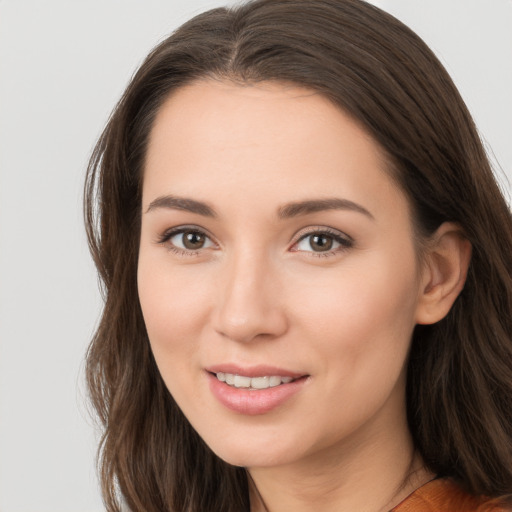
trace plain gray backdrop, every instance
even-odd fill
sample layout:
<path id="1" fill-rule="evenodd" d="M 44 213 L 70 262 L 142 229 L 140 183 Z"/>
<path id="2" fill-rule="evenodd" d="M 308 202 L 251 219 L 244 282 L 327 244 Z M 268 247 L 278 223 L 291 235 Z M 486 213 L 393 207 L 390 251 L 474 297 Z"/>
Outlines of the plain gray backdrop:
<path id="1" fill-rule="evenodd" d="M 98 432 L 88 415 L 83 382 L 83 358 L 101 308 L 95 272 L 89 257 L 82 223 L 81 198 L 84 173 L 90 152 L 111 110 L 130 77 L 152 46 L 189 18 L 205 9 L 229 3 L 216 0 L 0 0 L 0 439 L 0 512 L 98 512 L 102 510 L 94 464 Z M 374 0 L 377 4 L 414 28 L 436 52 L 453 77 L 474 116 L 495 164 L 501 164 L 500 181 L 508 194 L 510 190 L 505 177 L 512 178 L 512 0 Z"/>

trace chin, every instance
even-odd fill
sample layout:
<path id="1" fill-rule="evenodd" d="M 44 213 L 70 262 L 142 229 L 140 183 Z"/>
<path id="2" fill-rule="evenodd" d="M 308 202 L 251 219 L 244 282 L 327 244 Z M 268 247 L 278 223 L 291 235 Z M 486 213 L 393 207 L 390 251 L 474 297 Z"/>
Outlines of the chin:
<path id="1" fill-rule="evenodd" d="M 247 448 L 238 451 L 230 450 L 229 453 L 225 452 L 213 452 L 220 458 L 231 465 L 247 468 L 277 467 L 291 462 L 294 460 L 283 457 L 278 454 L 266 453 L 252 453 L 247 451 Z"/>
<path id="2" fill-rule="evenodd" d="M 292 450 L 290 446 L 283 446 L 282 439 L 265 442 L 261 439 L 251 442 L 245 439 L 236 440 L 226 435 L 226 439 L 221 440 L 217 439 L 210 443 L 208 439 L 203 438 L 211 450 L 220 458 L 229 464 L 236 466 L 249 468 L 254 467 L 271 467 L 284 465 L 293 461 L 297 455 L 297 449 Z"/>

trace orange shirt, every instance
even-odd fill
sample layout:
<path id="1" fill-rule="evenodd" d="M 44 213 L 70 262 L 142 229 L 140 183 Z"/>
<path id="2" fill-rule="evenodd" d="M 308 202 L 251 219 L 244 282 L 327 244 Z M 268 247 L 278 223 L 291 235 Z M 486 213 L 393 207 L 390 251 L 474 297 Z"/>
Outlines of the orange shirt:
<path id="1" fill-rule="evenodd" d="M 498 505 L 488 498 L 470 495 L 461 489 L 456 483 L 449 479 L 436 479 L 424 485 L 415 491 L 397 506 L 393 508 L 391 512 L 504 512 L 511 511 L 512 509 L 503 507 L 503 505 Z"/>

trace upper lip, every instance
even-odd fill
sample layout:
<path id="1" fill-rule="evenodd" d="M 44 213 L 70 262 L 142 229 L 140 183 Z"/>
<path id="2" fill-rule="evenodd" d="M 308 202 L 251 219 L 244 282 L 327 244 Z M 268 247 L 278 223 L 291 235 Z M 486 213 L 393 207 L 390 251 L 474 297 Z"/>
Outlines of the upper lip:
<path id="1" fill-rule="evenodd" d="M 206 371 L 212 373 L 226 373 L 250 377 L 278 376 L 285 377 L 290 377 L 296 379 L 305 376 L 305 373 L 296 372 L 273 366 L 267 365 L 242 366 L 237 364 L 229 363 L 220 364 L 209 366 L 205 368 Z"/>

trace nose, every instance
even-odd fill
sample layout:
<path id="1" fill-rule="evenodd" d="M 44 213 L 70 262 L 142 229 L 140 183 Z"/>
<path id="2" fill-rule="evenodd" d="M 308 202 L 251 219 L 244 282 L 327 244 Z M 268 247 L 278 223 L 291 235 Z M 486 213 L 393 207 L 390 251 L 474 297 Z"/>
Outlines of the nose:
<path id="1" fill-rule="evenodd" d="M 246 256 L 241 255 L 226 265 L 222 272 L 219 299 L 215 307 L 213 318 L 214 329 L 223 336 L 235 341 L 245 343 L 260 339 L 274 339 L 285 333 L 288 327 L 287 318 L 283 302 L 283 295 L 278 272 L 264 257 Z"/>

